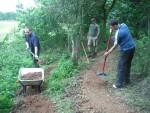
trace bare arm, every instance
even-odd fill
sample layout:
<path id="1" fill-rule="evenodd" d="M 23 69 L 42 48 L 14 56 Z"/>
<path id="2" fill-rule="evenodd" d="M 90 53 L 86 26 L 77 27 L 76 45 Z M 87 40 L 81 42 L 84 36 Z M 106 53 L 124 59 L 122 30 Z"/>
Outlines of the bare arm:
<path id="1" fill-rule="evenodd" d="M 25 45 L 26 43 L 26 49 L 30 48 L 29 47 L 29 44 L 26 40 Z"/>
<path id="2" fill-rule="evenodd" d="M 117 37 L 118 39 L 118 33 L 119 31 L 117 29 L 115 36 L 115 40 L 114 44 L 109 50 L 104 53 L 105 56 L 107 56 L 118 46 L 118 42 Z M 112 32 L 111 29 L 110 32 Z"/>
<path id="3" fill-rule="evenodd" d="M 37 57 L 38 50 L 37 46 L 35 46 L 35 54 Z"/>
<path id="4" fill-rule="evenodd" d="M 117 47 L 117 43 L 114 43 L 114 44 L 108 51 L 103 54 L 106 56 L 107 56 Z"/>

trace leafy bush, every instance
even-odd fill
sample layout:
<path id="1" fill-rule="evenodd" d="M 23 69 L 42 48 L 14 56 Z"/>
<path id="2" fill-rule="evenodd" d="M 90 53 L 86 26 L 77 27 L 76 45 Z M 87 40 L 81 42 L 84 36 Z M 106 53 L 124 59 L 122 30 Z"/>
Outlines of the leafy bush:
<path id="1" fill-rule="evenodd" d="M 44 54 L 39 56 L 43 57 L 41 58 L 44 59 L 44 64 L 47 65 L 48 65 L 55 62 L 56 60 L 57 62 L 59 58 L 60 59 L 62 55 L 63 52 L 64 54 L 64 50 L 60 49 L 53 49 L 51 48 L 47 49 L 45 52 L 44 50 Z"/>
<path id="2" fill-rule="evenodd" d="M 57 68 L 53 71 L 51 76 L 50 77 L 48 81 L 48 85 L 50 88 L 52 92 L 52 94 L 59 94 L 59 93 L 64 91 L 65 87 L 67 84 L 67 82 L 65 82 L 65 79 L 72 77 L 75 71 L 75 68 L 72 61 L 71 60 L 67 60 L 66 57 L 66 55 L 62 56 L 62 57 L 59 62 Z"/>
<path id="3" fill-rule="evenodd" d="M 143 38 L 139 40 L 137 40 L 136 52 L 134 57 L 133 64 L 133 72 L 137 74 L 138 75 L 146 76 L 150 75 L 150 67 L 149 69 L 150 65 L 150 60 L 149 58 L 150 54 L 149 50 L 150 40 L 148 36 L 142 36 Z"/>
<path id="4" fill-rule="evenodd" d="M 134 97 L 133 102 L 134 100 L 133 105 L 134 103 L 137 107 L 138 106 L 143 109 L 148 111 L 150 110 L 149 105 L 150 107 L 150 91 L 149 93 L 150 87 L 150 58 L 149 60 L 150 52 L 149 53 L 150 38 L 147 36 L 143 36 L 145 35 L 141 36 L 143 38 L 139 40 L 137 40 L 137 44 L 135 57 L 133 63 L 133 68 L 132 66 L 133 72 L 133 74 L 138 76 L 140 78 L 144 78 L 142 79 L 137 83 L 136 84 L 133 88 L 134 89 L 132 89 L 134 93 L 132 94 L 137 94 L 132 97 Z"/>
<path id="5" fill-rule="evenodd" d="M 3 113 L 7 113 L 11 107 L 13 102 L 12 103 L 13 97 L 15 97 L 15 93 L 18 85 L 17 85 L 16 81 L 18 76 L 18 72 L 21 66 L 22 67 L 31 67 L 32 61 L 31 63 L 30 54 L 29 56 L 27 52 L 25 52 L 24 41 L 20 40 L 21 39 L 17 40 L 16 38 L 15 42 L 13 41 L 8 43 L 8 41 L 1 43 L 0 52 L 0 84 L 1 82 L 0 89 L 0 107 L 4 108 L 2 109 L 0 109 L 1 110 L 0 112 Z"/>
<path id="6" fill-rule="evenodd" d="M 0 104 L 1 102 L 0 107 L 0 111 L 1 113 L 5 113 L 9 112 L 10 109 L 13 104 L 13 103 L 10 97 L 6 96 L 7 95 L 4 96 L 0 95 Z"/>

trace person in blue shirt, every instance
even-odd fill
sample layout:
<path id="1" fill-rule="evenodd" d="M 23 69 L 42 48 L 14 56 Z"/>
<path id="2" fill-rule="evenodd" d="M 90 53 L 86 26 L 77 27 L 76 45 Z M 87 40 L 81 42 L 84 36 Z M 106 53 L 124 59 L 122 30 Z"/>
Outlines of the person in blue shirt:
<path id="1" fill-rule="evenodd" d="M 115 32 L 115 35 L 114 44 L 108 51 L 103 54 L 106 56 L 107 56 L 118 46 L 119 46 L 120 52 L 119 60 L 118 65 L 117 72 L 117 76 L 115 84 L 113 84 L 113 87 L 116 88 L 120 88 L 124 86 L 126 84 L 130 83 L 130 73 L 131 63 L 134 55 L 135 49 L 135 43 L 129 30 L 127 25 L 124 23 L 120 24 L 119 25 L 117 20 L 111 20 L 110 25 L 110 32 Z"/>
<path id="2" fill-rule="evenodd" d="M 33 60 L 35 67 L 39 67 L 38 60 L 40 52 L 40 43 L 38 37 L 32 32 L 31 28 L 25 28 L 24 32 L 25 36 L 26 49 L 30 51 L 28 52 L 30 52 L 33 59 Z"/>

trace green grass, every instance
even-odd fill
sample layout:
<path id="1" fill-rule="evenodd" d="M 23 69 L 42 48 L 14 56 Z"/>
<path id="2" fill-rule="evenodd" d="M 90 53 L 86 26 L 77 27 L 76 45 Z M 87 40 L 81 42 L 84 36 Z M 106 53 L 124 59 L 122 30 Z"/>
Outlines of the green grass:
<path id="1" fill-rule="evenodd" d="M 25 50 L 24 40 L 23 39 L 19 41 L 17 41 L 14 43 L 8 43 L 2 42 L 0 46 L 0 113 L 9 113 L 14 103 L 13 102 L 14 97 L 15 99 L 17 87 L 21 84 L 16 83 L 17 78 L 19 69 L 22 67 L 31 67 L 32 63 L 30 56 Z"/>
<path id="2" fill-rule="evenodd" d="M 62 55 L 62 56 L 59 61 L 57 66 L 51 73 L 51 74 L 46 82 L 46 86 L 47 86 L 43 94 L 51 98 L 55 104 L 56 105 L 56 109 L 58 113 L 73 113 L 74 111 L 73 107 L 74 105 L 73 99 L 71 97 L 67 98 L 65 98 L 66 96 L 64 95 L 69 94 L 71 94 L 68 92 L 72 92 L 75 82 L 74 79 L 76 78 L 73 78 L 79 74 L 77 74 L 81 68 L 82 70 L 84 66 L 85 68 L 85 63 L 82 63 L 80 62 L 79 66 L 74 66 L 72 61 L 65 55 Z"/>

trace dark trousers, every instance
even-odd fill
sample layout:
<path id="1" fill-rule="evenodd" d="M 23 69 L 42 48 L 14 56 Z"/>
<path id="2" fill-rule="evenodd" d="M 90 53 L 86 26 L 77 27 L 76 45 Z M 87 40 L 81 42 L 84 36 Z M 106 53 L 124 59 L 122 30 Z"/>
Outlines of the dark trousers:
<path id="1" fill-rule="evenodd" d="M 123 87 L 124 83 L 125 83 L 125 84 L 130 82 L 130 75 L 131 63 L 134 55 L 135 49 L 135 48 L 128 50 L 124 52 L 121 52 L 120 55 L 117 69 L 118 74 L 117 72 L 116 86 L 119 87 Z"/>

